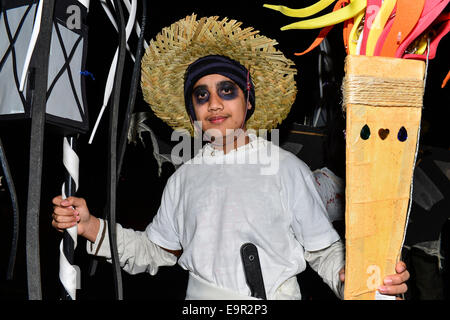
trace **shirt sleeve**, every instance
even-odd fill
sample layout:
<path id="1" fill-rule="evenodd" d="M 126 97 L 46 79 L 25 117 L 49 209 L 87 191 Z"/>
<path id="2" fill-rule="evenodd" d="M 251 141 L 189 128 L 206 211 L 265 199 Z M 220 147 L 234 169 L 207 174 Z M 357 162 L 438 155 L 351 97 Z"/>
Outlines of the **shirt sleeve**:
<path id="1" fill-rule="evenodd" d="M 285 174 L 287 199 L 288 207 L 292 215 L 292 228 L 296 237 L 302 246 L 308 251 L 315 251 L 325 248 L 340 239 L 340 238 L 327 217 L 326 209 L 314 184 L 314 177 L 307 165 L 297 158 L 290 163 L 291 167 L 288 174 Z"/>
<path id="2" fill-rule="evenodd" d="M 120 265 L 126 272 L 133 274 L 147 272 L 153 275 L 157 273 L 159 267 L 164 266 L 170 266 L 175 264 L 177 260 L 176 256 L 162 249 L 162 248 L 150 241 L 144 232 L 123 228 L 120 224 L 116 224 L 117 244 L 117 248 Z M 96 256 L 105 257 L 108 262 L 112 262 L 109 235 L 106 221 L 100 218 L 100 228 L 94 244 L 87 240 L 86 247 L 88 253 Z"/>
<path id="3" fill-rule="evenodd" d="M 314 271 L 316 271 L 323 280 L 341 300 L 344 296 L 344 284 L 339 277 L 339 272 L 345 265 L 345 261 L 344 246 L 341 240 L 335 242 L 329 247 L 316 251 L 305 251 L 305 259 Z"/>
<path id="4" fill-rule="evenodd" d="M 169 179 L 163 192 L 161 204 L 152 222 L 146 227 L 146 233 L 149 239 L 153 242 L 164 248 L 171 250 L 178 250 L 182 249 L 180 242 L 180 235 L 176 220 L 177 214 L 181 210 L 180 183 L 176 176 L 172 175 Z"/>

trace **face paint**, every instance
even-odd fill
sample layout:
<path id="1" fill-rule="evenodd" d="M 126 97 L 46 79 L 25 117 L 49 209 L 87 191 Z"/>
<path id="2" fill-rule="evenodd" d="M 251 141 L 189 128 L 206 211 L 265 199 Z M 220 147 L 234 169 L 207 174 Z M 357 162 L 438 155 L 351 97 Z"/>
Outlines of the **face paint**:
<path id="1" fill-rule="evenodd" d="M 206 86 L 202 85 L 195 88 L 192 95 L 194 100 L 197 105 L 201 105 L 205 103 L 209 100 L 209 91 L 208 91 Z"/>
<path id="2" fill-rule="evenodd" d="M 239 89 L 237 85 L 230 81 L 222 81 L 217 84 L 216 90 L 219 97 L 224 100 L 231 100 L 235 99 L 238 95 L 238 89 Z M 210 93 L 206 85 L 201 85 L 193 89 L 193 98 L 196 105 L 202 105 L 207 102 L 208 102 L 210 97 Z"/>
<path id="3" fill-rule="evenodd" d="M 217 89 L 217 93 L 222 99 L 227 100 L 232 100 L 238 96 L 238 87 L 233 82 L 229 81 L 223 81 L 218 84 Z"/>

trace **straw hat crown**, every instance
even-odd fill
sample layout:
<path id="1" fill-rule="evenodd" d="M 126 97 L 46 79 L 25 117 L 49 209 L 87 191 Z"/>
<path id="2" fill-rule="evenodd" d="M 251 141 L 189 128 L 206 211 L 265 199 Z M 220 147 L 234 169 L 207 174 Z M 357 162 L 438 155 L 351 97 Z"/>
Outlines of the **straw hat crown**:
<path id="1" fill-rule="evenodd" d="M 183 91 L 185 71 L 189 65 L 201 57 L 209 55 L 224 55 L 239 62 L 250 71 L 255 86 L 256 104 L 254 114 L 247 122 L 247 128 L 256 130 L 263 129 L 273 129 L 286 118 L 295 99 L 297 91 L 295 79 L 296 70 L 293 62 L 285 57 L 282 52 L 275 48 L 277 42 L 259 34 L 259 32 L 250 27 L 243 29 L 240 22 L 226 18 L 220 19 L 216 16 L 197 19 L 197 15 L 193 14 L 163 29 L 150 43 L 142 60 L 142 75 L 141 82 L 144 98 L 158 117 L 174 129 L 186 129 L 193 135 L 193 128 L 185 108 Z"/>

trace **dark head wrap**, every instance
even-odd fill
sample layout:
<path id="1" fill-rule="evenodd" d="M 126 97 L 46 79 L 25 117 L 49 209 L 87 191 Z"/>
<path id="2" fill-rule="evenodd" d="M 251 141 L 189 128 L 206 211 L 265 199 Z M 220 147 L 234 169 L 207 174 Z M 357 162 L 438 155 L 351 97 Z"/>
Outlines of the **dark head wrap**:
<path id="1" fill-rule="evenodd" d="M 184 91 L 185 105 L 188 113 L 194 122 L 196 119 L 192 99 L 192 95 L 193 87 L 198 80 L 204 76 L 212 74 L 218 74 L 227 77 L 236 83 L 241 89 L 247 98 L 247 94 L 252 107 L 247 113 L 245 121 L 247 121 L 253 113 L 255 108 L 255 92 L 253 83 L 250 75 L 247 69 L 238 62 L 227 57 L 219 55 L 210 55 L 200 58 L 191 64 L 190 64 L 186 71 L 184 78 Z M 248 93 L 247 78 L 248 76 L 250 87 L 250 89 Z"/>

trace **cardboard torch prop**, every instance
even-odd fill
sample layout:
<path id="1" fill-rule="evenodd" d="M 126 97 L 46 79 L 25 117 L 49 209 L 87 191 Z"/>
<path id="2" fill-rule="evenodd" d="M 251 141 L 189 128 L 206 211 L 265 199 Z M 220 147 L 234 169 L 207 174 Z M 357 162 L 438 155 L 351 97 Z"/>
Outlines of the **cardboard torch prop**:
<path id="1" fill-rule="evenodd" d="M 395 274 L 395 266 L 399 259 L 406 231 L 411 202 L 413 172 L 417 155 L 421 116 L 426 76 L 426 63 L 435 57 L 438 43 L 450 29 L 450 14 L 444 11 L 450 0 L 422 0 L 418 1 L 398 0 L 348 0 L 330 1 L 322 0 L 309 7 L 298 9 L 269 5 L 264 6 L 292 17 L 309 17 L 335 2 L 334 9 L 325 15 L 293 23 L 282 28 L 282 30 L 323 28 L 311 46 L 296 56 L 306 54 L 319 45 L 334 25 L 343 23 L 343 39 L 347 55 L 345 63 L 345 75 L 342 86 L 343 106 L 346 116 L 346 266 L 344 298 L 351 300 L 374 300 L 396 298 L 382 295 L 377 290 L 386 275 Z"/>

